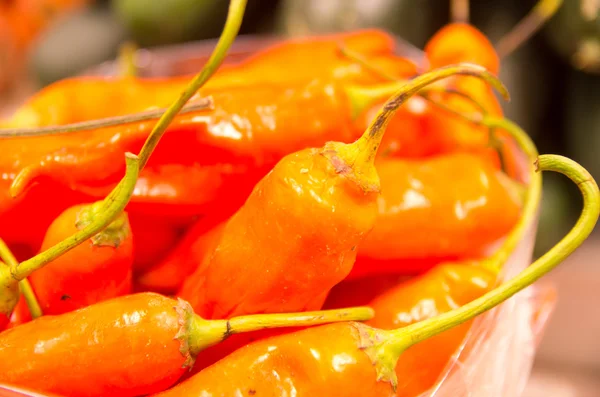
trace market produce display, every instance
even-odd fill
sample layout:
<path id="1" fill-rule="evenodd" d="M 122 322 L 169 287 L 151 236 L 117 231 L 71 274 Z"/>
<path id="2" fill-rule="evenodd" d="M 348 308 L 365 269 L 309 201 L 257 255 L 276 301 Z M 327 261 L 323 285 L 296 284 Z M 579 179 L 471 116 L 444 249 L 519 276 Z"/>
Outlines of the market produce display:
<path id="1" fill-rule="evenodd" d="M 540 155 L 524 130 L 504 117 L 496 93 L 508 100 L 508 91 L 496 76 L 502 62 L 487 37 L 468 24 L 456 23 L 442 28 L 425 47 L 425 65 L 395 54 L 393 37 L 379 29 L 281 41 L 238 63 L 221 65 L 242 24 L 246 0 L 232 0 L 223 32 L 206 66 L 196 76 L 140 78 L 133 73 L 115 77 L 77 77 L 57 82 L 34 95 L 0 126 L 0 383 L 54 396 L 417 396 L 434 386 L 468 333 L 474 319 L 535 282 L 569 256 L 590 234 L 600 214 L 600 192 L 591 175 L 574 161 L 555 155 Z M 535 220 L 541 199 L 542 171 L 560 172 L 573 181 L 583 194 L 583 209 L 577 224 L 557 245 L 511 280 L 503 279 L 503 267 Z"/>

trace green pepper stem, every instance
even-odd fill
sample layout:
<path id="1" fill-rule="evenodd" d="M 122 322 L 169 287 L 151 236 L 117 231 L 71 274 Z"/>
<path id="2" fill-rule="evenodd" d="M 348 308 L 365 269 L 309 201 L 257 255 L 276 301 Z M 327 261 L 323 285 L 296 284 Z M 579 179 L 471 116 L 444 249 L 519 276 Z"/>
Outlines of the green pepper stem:
<path id="1" fill-rule="evenodd" d="M 127 115 L 111 117 L 93 120 L 54 126 L 31 128 L 10 128 L 0 129 L 0 138 L 31 137 L 54 134 L 64 134 L 82 131 L 128 124 L 160 118 L 165 113 L 165 109 L 156 109 Z M 214 105 L 211 97 L 206 98 L 202 98 L 195 102 L 187 105 L 180 111 L 180 114 L 204 110 L 212 109 Z"/>
<path id="2" fill-rule="evenodd" d="M 224 340 L 230 336 L 236 334 L 275 328 L 311 326 L 336 322 L 357 321 L 365 321 L 373 318 L 375 312 L 369 307 L 354 307 L 352 308 L 294 313 L 256 314 L 236 317 L 226 320 L 206 320 L 194 314 L 190 328 L 189 341 L 190 352 L 193 357 L 201 351 Z"/>
<path id="3" fill-rule="evenodd" d="M 490 292 L 459 308 L 426 320 L 389 332 L 390 339 L 386 345 L 390 350 L 385 350 L 397 358 L 409 347 L 424 340 L 472 319 L 478 315 L 493 308 L 533 283 L 550 271 L 571 254 L 578 247 L 582 244 L 592 231 L 598 219 L 600 212 L 600 194 L 597 184 L 589 172 L 572 160 L 558 155 L 540 155 L 536 163 L 537 171 L 552 171 L 562 173 L 571 179 L 579 188 L 582 194 L 584 203 L 580 217 L 576 224 L 566 236 L 550 250 L 513 279 L 502 284 Z"/>
<path id="4" fill-rule="evenodd" d="M 491 129 L 501 129 L 509 133 L 530 162 L 530 179 L 528 187 L 526 191 L 521 217 L 514 228 L 506 238 L 501 247 L 489 258 L 482 261 L 481 265 L 497 273 L 501 270 L 504 264 L 523 238 L 527 229 L 533 222 L 539 208 L 542 192 L 542 176 L 541 172 L 536 172 L 535 168 L 533 164 L 538 155 L 538 151 L 534 143 L 531 139 L 518 125 L 507 119 L 503 119 L 488 117 L 484 117 L 479 123 Z"/>
<path id="5" fill-rule="evenodd" d="M 188 100 L 205 84 L 222 63 L 231 45 L 238 33 L 244 14 L 247 0 L 231 0 L 225 26 L 217 44 L 207 63 L 199 73 L 195 76 L 176 102 L 172 104 L 158 121 L 149 136 L 141 150 L 139 155 L 140 159 L 140 170 L 144 167 L 148 161 L 150 156 L 157 145 L 168 126 Z"/>
<path id="6" fill-rule="evenodd" d="M 562 4 L 564 0 L 539 0 L 538 2 L 526 17 L 525 17 L 510 31 L 503 36 L 498 42 L 496 46 L 499 57 L 504 58 L 513 52 L 525 42 L 548 20 L 555 14 Z"/>
<path id="7" fill-rule="evenodd" d="M 76 233 L 57 244 L 29 259 L 14 266 L 11 266 L 11 271 L 13 278 L 19 281 L 27 277 L 36 270 L 55 259 L 66 252 L 92 237 L 105 228 L 116 218 L 121 214 L 133 193 L 139 172 L 139 160 L 137 156 L 131 153 L 125 153 L 126 167 L 126 171 L 124 179 L 117 186 L 103 201 L 103 207 L 94 221 Z"/>
<path id="8" fill-rule="evenodd" d="M 395 92 L 401 84 L 406 83 L 406 80 L 400 79 L 390 74 L 385 70 L 371 63 L 361 54 L 350 49 L 341 44 L 339 47 L 341 53 L 351 60 L 359 64 L 368 70 L 395 84 L 391 85 L 389 84 L 367 88 L 361 87 L 350 87 L 345 90 L 350 93 L 352 118 L 356 118 L 361 113 L 375 100 L 384 97 L 389 96 Z M 439 93 L 455 95 L 467 100 L 479 109 L 482 114 L 486 114 L 487 112 L 484 106 L 479 102 L 466 93 L 449 88 L 431 86 L 422 88 L 417 94 L 429 102 L 443 110 L 459 117 L 463 117 L 463 114 L 431 98 L 431 94 Z"/>
<path id="9" fill-rule="evenodd" d="M 361 138 L 356 141 L 354 145 L 358 147 L 357 157 L 353 164 L 362 164 L 371 166 L 374 161 L 376 153 L 386 128 L 389 122 L 399 107 L 412 96 L 423 88 L 433 83 L 446 78 L 458 75 L 464 75 L 476 77 L 485 81 L 498 90 L 505 99 L 509 99 L 508 91 L 498 78 L 493 75 L 481 66 L 469 64 L 459 64 L 439 68 L 421 75 L 403 84 L 384 105 L 377 114 Z"/>
<path id="10" fill-rule="evenodd" d="M 19 282 L 20 290 L 24 297 L 32 318 L 37 318 L 42 315 L 42 311 L 32 288 L 28 280 L 24 279 Z M 17 266 L 18 262 L 12 253 L 7 245 L 4 240 L 0 239 L 0 257 L 5 264 L 11 268 Z"/>

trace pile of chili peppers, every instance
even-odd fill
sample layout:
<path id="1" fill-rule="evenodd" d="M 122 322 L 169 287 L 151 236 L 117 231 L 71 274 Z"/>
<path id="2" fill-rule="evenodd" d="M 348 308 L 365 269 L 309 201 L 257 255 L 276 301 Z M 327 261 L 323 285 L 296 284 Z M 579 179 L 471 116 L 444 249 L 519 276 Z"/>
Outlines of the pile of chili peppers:
<path id="1" fill-rule="evenodd" d="M 550 271 L 587 238 L 599 216 L 599 192 L 595 182 L 581 166 L 561 156 L 539 155 L 525 132 L 504 117 L 493 90 L 509 95 L 496 76 L 501 61 L 487 38 L 469 24 L 450 24 L 438 32 L 425 47 L 426 64 L 395 55 L 394 38 L 382 31 L 370 30 L 279 42 L 236 64 L 220 66 L 240 26 L 246 1 L 232 0 L 224 32 L 204 69 L 197 76 L 145 79 L 127 75 L 112 78 L 78 77 L 58 82 L 37 93 L 2 124 L 0 170 L 0 383 L 57 396 L 136 396 L 147 395 L 200 396 L 417 396 L 432 387 L 466 336 L 473 318 L 506 300 Z M 501 283 L 502 267 L 535 217 L 539 205 L 542 170 L 561 172 L 578 184 L 585 200 L 582 216 L 569 235 L 517 277 Z"/>

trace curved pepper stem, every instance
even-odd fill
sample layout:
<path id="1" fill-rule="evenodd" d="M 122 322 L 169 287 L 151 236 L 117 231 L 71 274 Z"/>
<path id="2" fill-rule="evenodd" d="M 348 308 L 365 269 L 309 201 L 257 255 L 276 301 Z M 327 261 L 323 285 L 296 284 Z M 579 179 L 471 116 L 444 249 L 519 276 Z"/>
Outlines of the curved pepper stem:
<path id="1" fill-rule="evenodd" d="M 459 64 L 439 68 L 421 75 L 399 86 L 379 111 L 363 135 L 355 142 L 340 150 L 339 154 L 346 159 L 352 159 L 348 163 L 354 165 L 355 170 L 360 174 L 360 167 L 372 167 L 376 153 L 386 128 L 391 119 L 395 114 L 398 108 L 412 96 L 428 85 L 446 78 L 458 75 L 463 75 L 475 77 L 484 80 L 496 89 L 505 99 L 509 100 L 508 91 L 499 79 L 480 66 L 469 64 Z M 369 171 L 365 170 L 365 175 Z"/>
<path id="2" fill-rule="evenodd" d="M 259 314 L 234 317 L 227 320 L 206 320 L 192 313 L 191 322 L 186 334 L 190 355 L 192 360 L 203 350 L 220 342 L 235 334 L 276 328 L 312 326 L 329 323 L 351 321 L 365 321 L 373 318 L 374 312 L 372 308 L 366 307 L 356 307 L 352 308 L 294 313 Z"/>
<path id="3" fill-rule="evenodd" d="M 19 280 L 20 293 L 22 293 L 31 315 L 34 319 L 43 315 L 42 310 L 31 286 L 27 279 Z M 0 257 L 9 268 L 17 267 L 18 262 L 3 239 L 0 239 Z"/>
<path id="4" fill-rule="evenodd" d="M 229 7 L 226 23 L 215 49 L 211 55 L 207 63 L 199 73 L 195 76 L 176 102 L 172 104 L 159 120 L 153 129 L 139 154 L 140 160 L 140 170 L 144 167 L 168 126 L 185 104 L 209 79 L 220 66 L 239 31 L 245 10 L 247 0 L 231 0 Z"/>
<path id="5" fill-rule="evenodd" d="M 539 279 L 554 268 L 579 247 L 592 231 L 600 214 L 600 194 L 597 184 L 589 172 L 572 160 L 558 155 L 543 155 L 538 158 L 536 165 L 538 171 L 552 171 L 562 173 L 571 179 L 579 188 L 582 194 L 584 202 L 582 212 L 576 224 L 563 239 L 545 254 L 514 278 L 502 284 L 484 295 L 461 307 L 429 319 L 415 323 L 403 328 L 378 334 L 386 340 L 378 346 L 374 346 L 373 356 L 378 365 L 378 374 L 382 380 L 390 381 L 394 386 L 396 381 L 394 369 L 397 361 L 405 350 L 411 346 L 470 320 L 500 304 Z"/>
<path id="6" fill-rule="evenodd" d="M 489 258 L 482 261 L 481 265 L 494 272 L 499 273 L 502 267 L 512 253 L 516 248 L 525 235 L 527 228 L 531 226 L 538 211 L 542 193 L 542 176 L 541 172 L 536 172 L 534 163 L 538 156 L 538 151 L 534 143 L 528 135 L 516 124 L 507 119 L 501 119 L 484 116 L 484 118 L 477 123 L 492 129 L 500 129 L 506 131 L 516 141 L 517 145 L 527 157 L 528 161 L 531 161 L 530 180 L 526 192 L 521 217 L 515 226 L 506 238 L 501 247 Z"/>
<path id="7" fill-rule="evenodd" d="M 27 277 L 33 272 L 51 261 L 97 234 L 105 228 L 122 213 L 132 194 L 136 184 L 139 171 L 139 160 L 137 156 L 130 153 L 125 153 L 126 167 L 126 173 L 124 178 L 110 194 L 102 202 L 103 204 L 94 221 L 76 233 L 61 242 L 31 258 L 15 266 L 11 266 L 11 272 L 14 279 L 20 281 Z"/>

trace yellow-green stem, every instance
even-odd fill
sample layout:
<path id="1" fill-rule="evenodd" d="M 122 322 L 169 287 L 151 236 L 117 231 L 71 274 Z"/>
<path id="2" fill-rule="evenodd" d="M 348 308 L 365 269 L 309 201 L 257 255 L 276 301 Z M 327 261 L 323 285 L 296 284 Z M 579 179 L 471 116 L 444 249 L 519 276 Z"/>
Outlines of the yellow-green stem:
<path id="1" fill-rule="evenodd" d="M 575 162 L 562 156 L 552 155 L 543 155 L 538 157 L 536 164 L 537 171 L 552 171 L 562 173 L 571 179 L 579 188 L 582 194 L 584 203 L 581 215 L 576 224 L 566 236 L 555 246 L 516 277 L 500 285 L 490 292 L 459 308 L 426 320 L 389 332 L 390 339 L 380 348 L 391 356 L 393 362 L 409 347 L 413 345 L 472 319 L 482 313 L 491 309 L 506 300 L 533 283 L 550 271 L 565 259 L 578 247 L 582 244 L 592 231 L 598 219 L 600 212 L 600 194 L 597 184 L 589 172 Z"/>
<path id="2" fill-rule="evenodd" d="M 329 323 L 351 321 L 365 321 L 374 317 L 374 310 L 368 307 L 355 307 L 351 308 L 295 313 L 259 314 L 235 317 L 227 320 L 206 320 L 196 315 L 193 316 L 189 334 L 189 347 L 191 355 L 195 356 L 202 350 L 220 342 L 231 335 L 236 334 L 274 328 L 295 327 L 311 326 Z"/>
<path id="3" fill-rule="evenodd" d="M 173 103 L 158 121 L 146 141 L 139 154 L 140 160 L 140 169 L 145 166 L 149 158 L 168 126 L 188 100 L 205 84 L 222 63 L 232 43 L 237 35 L 242 22 L 246 5 L 246 0 L 231 0 L 226 23 L 215 49 L 204 68 L 196 75 L 175 103 Z"/>
<path id="4" fill-rule="evenodd" d="M 361 92 L 366 94 L 356 104 L 352 102 L 352 112 L 353 118 L 357 117 L 371 102 L 386 95 L 388 96 L 394 93 L 399 85 L 406 83 L 406 81 L 390 74 L 385 70 L 374 65 L 361 54 L 350 49 L 344 46 L 339 47 L 343 55 L 383 78 L 391 82 L 397 83 L 394 85 L 388 85 L 365 89 L 359 88 L 355 90 L 357 94 Z M 431 98 L 430 95 L 435 93 L 456 95 L 467 100 L 480 110 L 481 114 L 486 114 L 487 112 L 483 105 L 467 94 L 460 91 L 444 87 L 439 87 L 432 86 L 425 87 L 417 94 L 429 102 L 442 109 L 457 116 L 462 117 L 461 113 Z M 358 99 L 358 94 L 353 97 Z"/>
<path id="5" fill-rule="evenodd" d="M 133 123 L 160 118 L 165 113 L 165 109 L 157 109 L 126 115 L 99 119 L 68 124 L 53 126 L 30 128 L 10 128 L 0 129 L 0 138 L 31 137 L 54 134 L 64 134 L 82 131 L 128 124 Z M 214 105 L 211 97 L 199 99 L 193 103 L 187 105 L 179 112 L 180 114 L 212 109 Z"/>
<path id="6" fill-rule="evenodd" d="M 68 251 L 97 234 L 110 224 L 113 220 L 121 214 L 128 202 L 132 194 L 136 184 L 139 171 L 139 160 L 137 156 L 130 153 L 125 153 L 126 167 L 126 173 L 124 178 L 119 184 L 103 201 L 103 208 L 92 223 L 66 239 L 33 257 L 15 266 L 11 266 L 11 271 L 13 278 L 20 281 L 27 277 L 33 272 Z"/>
<path id="7" fill-rule="evenodd" d="M 386 128 L 389 122 L 399 107 L 412 96 L 426 86 L 442 79 L 457 75 L 464 75 L 476 77 L 485 81 L 498 90 L 504 98 L 509 99 L 509 95 L 507 90 L 497 77 L 488 72 L 485 68 L 477 65 L 467 64 L 460 64 L 439 68 L 421 75 L 403 84 L 383 106 L 377 114 L 362 137 L 353 144 L 358 148 L 356 158 L 352 165 L 357 165 L 362 164 L 370 166 L 373 162 L 378 148 Z M 349 150 L 356 150 L 354 147 Z"/>
<path id="8" fill-rule="evenodd" d="M 496 47 L 500 58 L 504 58 L 513 52 L 529 38 L 548 20 L 553 16 L 563 3 L 563 0 L 540 0 L 525 18 L 524 18 L 509 32 L 500 39 Z"/>
<path id="9" fill-rule="evenodd" d="M 23 295 L 25 299 L 27 305 L 32 318 L 37 318 L 42 315 L 42 311 L 38 301 L 32 288 L 28 280 L 24 279 L 19 282 L 20 291 Z M 12 253 L 7 245 L 4 240 L 0 239 L 0 257 L 5 264 L 11 268 L 12 268 L 18 265 L 18 262 Z"/>
<path id="10" fill-rule="evenodd" d="M 487 126 L 489 128 L 496 128 L 501 129 L 509 133 L 511 137 L 515 140 L 518 146 L 527 158 L 531 168 L 529 172 L 530 178 L 528 187 L 526 192 L 521 216 L 517 224 L 506 238 L 499 250 L 494 253 L 494 255 L 487 259 L 482 261 L 483 266 L 498 273 L 511 254 L 525 235 L 527 228 L 531 226 L 538 210 L 541 198 L 542 190 L 542 172 L 536 172 L 533 163 L 538 156 L 538 152 L 534 143 L 528 135 L 516 124 L 507 119 L 501 119 L 489 117 L 484 117 L 480 124 Z"/>

